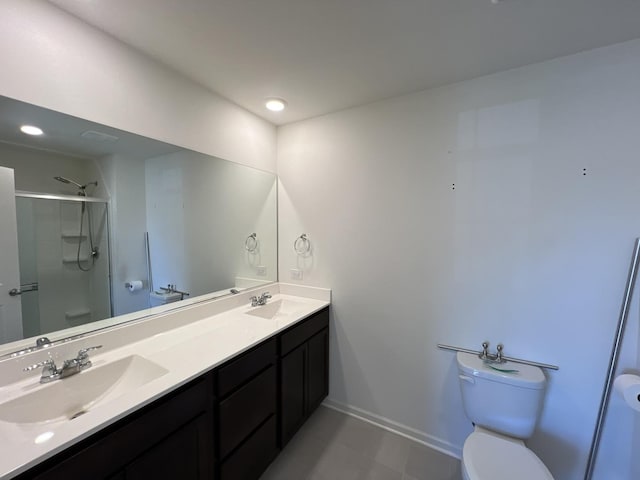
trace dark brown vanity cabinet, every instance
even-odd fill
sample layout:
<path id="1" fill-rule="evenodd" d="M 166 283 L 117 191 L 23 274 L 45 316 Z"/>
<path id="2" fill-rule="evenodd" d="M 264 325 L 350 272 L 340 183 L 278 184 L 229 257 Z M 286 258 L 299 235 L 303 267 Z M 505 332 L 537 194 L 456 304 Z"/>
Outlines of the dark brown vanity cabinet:
<path id="1" fill-rule="evenodd" d="M 187 385 L 68 449 L 21 475 L 18 479 L 57 480 L 84 479 L 141 480 L 150 478 L 161 479 L 208 480 L 213 478 L 214 465 L 211 453 L 214 449 L 213 440 L 213 398 L 211 374 L 206 374 Z"/>
<path id="2" fill-rule="evenodd" d="M 325 308 L 300 323 L 293 326 L 280 335 L 279 340 L 280 372 L 281 372 L 280 391 L 281 404 L 280 419 L 281 431 L 280 446 L 283 447 L 328 394 L 329 340 L 329 309 Z"/>
<path id="3" fill-rule="evenodd" d="M 329 314 L 327 308 L 241 354 L 195 380 L 71 447 L 20 475 L 17 479 L 58 480 L 86 479 L 97 480 L 175 480 L 256 480 L 295 432 L 328 394 L 328 336 Z"/>

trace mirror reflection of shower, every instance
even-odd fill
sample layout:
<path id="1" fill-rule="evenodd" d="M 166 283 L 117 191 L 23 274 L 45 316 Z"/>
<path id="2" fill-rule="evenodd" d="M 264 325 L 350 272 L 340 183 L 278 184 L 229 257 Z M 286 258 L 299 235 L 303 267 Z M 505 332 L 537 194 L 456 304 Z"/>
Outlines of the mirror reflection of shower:
<path id="1" fill-rule="evenodd" d="M 94 244 L 93 232 L 91 214 L 91 205 L 88 205 L 86 201 L 81 201 L 81 209 L 79 235 L 76 262 L 78 268 L 83 271 L 90 271 L 94 266 L 99 254 L 99 247 Z M 83 267 L 81 257 L 80 259 L 83 234 L 85 213 L 86 211 L 87 221 L 88 238 L 90 250 L 89 259 L 90 263 L 88 267 Z M 83 184 L 62 176 L 55 176 L 54 179 L 65 184 L 72 184 L 79 188 L 77 193 L 79 196 L 86 197 L 86 188 L 89 186 L 97 187 L 98 182 L 94 181 Z"/>

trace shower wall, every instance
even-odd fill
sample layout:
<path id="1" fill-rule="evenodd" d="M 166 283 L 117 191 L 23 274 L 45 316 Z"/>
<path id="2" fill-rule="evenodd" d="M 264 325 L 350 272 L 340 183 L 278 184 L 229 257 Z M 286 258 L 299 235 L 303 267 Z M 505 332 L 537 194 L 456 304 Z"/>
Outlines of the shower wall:
<path id="1" fill-rule="evenodd" d="M 77 243 L 81 241 L 81 258 L 87 258 L 86 252 L 87 236 L 79 237 L 81 203 L 18 197 L 16 201 L 20 263 L 20 284 L 38 283 L 38 291 L 22 293 L 22 318 L 25 337 L 72 327 L 112 316 L 109 291 L 109 255 L 107 239 L 107 216 L 106 204 L 91 204 L 93 223 L 94 243 L 99 246 L 100 254 L 90 270 L 86 272 L 79 270 L 77 263 Z M 81 265 L 85 268 L 91 265 L 91 261 L 83 261 Z M 87 226 L 87 218 L 85 213 L 85 227 Z"/>
<path id="2" fill-rule="evenodd" d="M 21 284 L 38 283 L 38 291 L 24 292 L 21 297 L 23 309 L 23 327 L 26 337 L 72 327 L 111 316 L 109 278 L 109 258 L 107 238 L 107 215 L 106 204 L 93 204 L 87 207 L 92 209 L 94 244 L 99 247 L 100 254 L 90 270 L 86 272 L 79 269 L 77 263 L 78 242 L 81 243 L 81 259 L 87 259 L 88 236 L 79 237 L 81 202 L 25 198 L 17 197 L 17 213 Z M 91 260 L 80 263 L 85 269 L 91 265 Z M 85 213 L 84 227 L 86 233 L 87 217 Z"/>
<path id="3" fill-rule="evenodd" d="M 96 189 L 89 187 L 88 192 L 89 196 L 106 197 L 100 172 L 93 160 L 68 156 L 61 154 L 14 145 L 0 142 L 0 165 L 14 169 L 15 173 L 15 190 L 74 195 L 78 192 L 75 186 L 58 182 L 53 179 L 54 175 L 89 181 L 98 180 L 99 184 Z"/>
<path id="4" fill-rule="evenodd" d="M 25 292 L 22 297 L 24 337 L 29 337 L 111 316 L 106 204 L 93 204 L 92 208 L 95 239 L 100 249 L 100 255 L 95 267 L 89 272 L 81 272 L 75 263 L 77 251 L 81 203 L 77 202 L 66 202 L 26 198 L 16 198 L 16 204 L 18 225 L 20 284 L 39 283 L 39 291 Z M 105 196 L 102 178 L 95 162 L 90 159 L 83 159 L 26 147 L 0 143 L 0 165 L 15 169 L 15 189 L 33 192 L 73 195 L 77 193 L 76 187 L 55 181 L 54 176 L 63 176 L 84 181 L 98 180 L 99 186 L 96 190 L 90 187 L 88 195 Z M 87 219 L 85 215 L 84 229 L 86 235 Z"/>

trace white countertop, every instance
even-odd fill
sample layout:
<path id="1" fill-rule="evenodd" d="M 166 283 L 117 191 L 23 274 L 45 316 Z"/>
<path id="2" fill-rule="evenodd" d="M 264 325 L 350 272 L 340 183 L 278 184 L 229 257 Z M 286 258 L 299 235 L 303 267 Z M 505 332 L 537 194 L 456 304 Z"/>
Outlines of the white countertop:
<path id="1" fill-rule="evenodd" d="M 80 376 L 94 369 L 130 355 L 140 356 L 167 370 L 165 374 L 127 393 L 104 402 L 99 401 L 84 414 L 72 420 L 67 419 L 45 423 L 11 423 L 0 421 L 0 478 L 11 478 L 144 406 L 325 307 L 330 304 L 330 290 L 277 285 L 268 288 L 275 293 L 270 301 L 287 300 L 299 304 L 295 312 L 269 319 L 253 316 L 245 313 L 251 309 L 245 299 L 253 292 L 219 301 L 204 302 L 191 311 L 187 309 L 170 312 L 161 316 L 161 320 L 150 318 L 133 326 L 124 326 L 84 339 L 81 347 L 102 343 L 105 348 L 92 353 L 93 366 L 76 376 Z M 69 379 L 58 380 L 45 385 L 39 385 L 39 371 L 25 379 L 0 386 L 0 402 L 4 403 L 25 393 L 63 383 Z M 6 360 L 1 367 L 6 369 L 8 365 L 20 371 L 24 364 L 35 363 L 33 359 Z M 132 335 L 135 328 L 144 330 L 151 335 L 131 343 L 124 343 L 122 339 Z M 36 443 L 36 439 L 54 433 L 44 442 Z M 108 349 L 109 341 L 118 344 L 117 348 Z M 66 352 L 78 346 L 66 347 Z M 157 331 L 161 323 L 163 330 Z"/>

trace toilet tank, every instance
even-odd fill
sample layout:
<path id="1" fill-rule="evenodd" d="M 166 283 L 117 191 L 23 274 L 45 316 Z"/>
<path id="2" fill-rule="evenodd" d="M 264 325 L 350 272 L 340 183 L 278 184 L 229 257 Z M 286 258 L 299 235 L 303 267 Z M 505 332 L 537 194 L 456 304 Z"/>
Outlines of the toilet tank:
<path id="1" fill-rule="evenodd" d="M 154 307 L 164 305 L 170 303 L 176 302 L 182 300 L 183 297 L 181 293 L 173 292 L 159 292 L 155 291 L 150 293 L 150 307 Z"/>
<path id="2" fill-rule="evenodd" d="M 497 364 L 487 364 L 476 355 L 460 352 L 456 356 L 463 403 L 466 415 L 474 424 L 515 438 L 528 439 L 533 433 L 543 405 L 546 380 L 541 368 L 512 362 Z M 505 370 L 517 370 L 517 372 L 509 372 Z"/>

